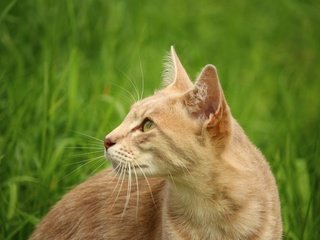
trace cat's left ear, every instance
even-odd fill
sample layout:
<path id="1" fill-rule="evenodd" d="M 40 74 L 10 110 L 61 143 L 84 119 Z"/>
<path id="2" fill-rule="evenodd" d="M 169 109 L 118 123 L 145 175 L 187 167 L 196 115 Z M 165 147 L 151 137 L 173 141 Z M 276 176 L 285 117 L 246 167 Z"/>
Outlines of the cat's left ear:
<path id="1" fill-rule="evenodd" d="M 194 87 L 191 91 L 187 92 L 184 98 L 185 104 L 190 114 L 195 117 L 201 119 L 205 121 L 208 127 L 215 126 L 228 111 L 228 107 L 226 103 L 222 89 L 220 85 L 218 74 L 215 66 L 211 65 L 206 65 L 203 69 L 199 75 Z"/>
<path id="2" fill-rule="evenodd" d="M 171 89 L 180 91 L 184 92 L 192 88 L 194 86 L 193 85 L 186 71 L 180 61 L 173 46 L 171 46 L 169 55 L 168 56 L 165 63 L 165 69 L 163 75 L 163 82 L 167 89 Z"/>

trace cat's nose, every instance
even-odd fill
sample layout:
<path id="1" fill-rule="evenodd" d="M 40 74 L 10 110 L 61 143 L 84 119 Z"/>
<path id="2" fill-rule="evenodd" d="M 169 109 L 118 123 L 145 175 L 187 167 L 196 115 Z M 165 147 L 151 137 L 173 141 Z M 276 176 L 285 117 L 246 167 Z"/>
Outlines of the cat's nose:
<path id="1" fill-rule="evenodd" d="M 105 138 L 104 143 L 105 149 L 107 150 L 112 146 L 116 144 L 115 141 L 112 141 L 111 138 Z"/>

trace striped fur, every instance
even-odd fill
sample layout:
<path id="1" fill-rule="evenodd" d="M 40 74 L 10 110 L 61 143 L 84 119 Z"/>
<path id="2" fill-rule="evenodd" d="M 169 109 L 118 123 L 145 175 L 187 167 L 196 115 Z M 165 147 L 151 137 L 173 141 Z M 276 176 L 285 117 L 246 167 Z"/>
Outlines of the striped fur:
<path id="1" fill-rule="evenodd" d="M 153 95 L 134 104 L 124 121 L 106 137 L 109 143 L 105 154 L 114 166 L 113 171 L 106 170 L 84 182 L 66 195 L 62 200 L 57 203 L 39 225 L 31 237 L 32 240 L 49 239 L 117 239 L 201 240 L 206 239 L 229 240 L 235 239 L 258 240 L 276 240 L 282 237 L 282 226 L 278 193 L 275 181 L 268 164 L 261 153 L 249 140 L 232 115 L 224 96 L 215 67 L 211 65 L 205 66 L 194 84 L 190 81 L 173 48 L 172 48 L 170 74 L 171 78 L 166 87 Z M 155 122 L 148 131 L 142 131 L 142 124 L 146 118 Z"/>

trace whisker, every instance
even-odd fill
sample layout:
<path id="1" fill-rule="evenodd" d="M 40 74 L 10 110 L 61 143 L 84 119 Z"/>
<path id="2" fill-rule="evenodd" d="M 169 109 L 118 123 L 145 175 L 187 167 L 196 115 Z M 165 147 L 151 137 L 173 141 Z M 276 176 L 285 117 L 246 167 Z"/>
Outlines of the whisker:
<path id="1" fill-rule="evenodd" d="M 83 143 L 83 145 L 91 147 L 99 147 L 103 149 L 104 148 L 104 144 L 100 142 L 98 143 L 92 142 L 94 143 L 86 144 L 88 143 Z"/>
<path id="2" fill-rule="evenodd" d="M 122 166 L 120 164 L 115 167 L 117 168 L 112 169 L 112 172 L 114 175 L 111 180 L 111 181 L 108 182 L 112 182 L 116 179 L 114 178 L 118 178 L 117 183 L 115 187 L 116 188 L 118 184 L 119 180 L 119 176 L 117 170 L 118 172 L 118 169 Z M 113 191 L 111 195 L 112 196 L 113 196 L 114 190 Z"/>
<path id="3" fill-rule="evenodd" d="M 104 147 L 100 145 L 101 146 L 97 145 L 87 145 L 83 147 L 94 148 L 98 148 L 102 151 L 106 150 L 105 149 Z M 92 150 L 96 150 L 98 149 L 94 149 Z"/>
<path id="4" fill-rule="evenodd" d="M 113 82 L 111 82 L 111 84 L 119 88 L 124 91 L 128 94 L 128 97 L 129 95 L 131 99 L 128 100 L 131 100 L 131 102 L 136 102 L 136 98 L 135 97 L 130 91 L 119 85 Z"/>
<path id="5" fill-rule="evenodd" d="M 72 157 L 77 157 L 87 155 L 98 153 L 102 153 L 105 151 L 102 150 L 98 151 L 88 152 L 76 154 L 71 156 Z"/>
<path id="6" fill-rule="evenodd" d="M 126 165 L 122 167 L 121 172 L 123 172 L 123 174 L 119 190 L 117 195 L 114 201 L 112 208 L 113 208 L 118 199 L 119 196 L 122 189 L 123 184 L 125 177 L 125 169 Z"/>
<path id="7" fill-rule="evenodd" d="M 112 173 L 114 174 L 113 178 L 117 177 L 118 175 L 117 171 L 118 169 L 119 167 L 120 169 L 121 164 L 118 164 L 116 167 L 111 169 Z"/>
<path id="8" fill-rule="evenodd" d="M 105 156 L 99 156 L 99 157 L 93 158 L 89 160 L 85 163 L 81 165 L 74 170 L 72 171 L 68 174 L 64 176 L 59 180 L 57 181 L 61 181 L 67 177 L 71 175 L 77 171 L 82 167 L 94 161 L 99 159 L 100 158 L 100 159 L 104 157 Z"/>
<path id="9" fill-rule="evenodd" d="M 133 160 L 137 166 L 138 166 L 144 177 L 147 183 L 150 193 L 154 206 L 155 204 L 156 206 L 155 202 L 151 188 L 150 184 L 143 170 L 140 166 L 139 163 L 137 163 L 133 158 Z"/>
<path id="10" fill-rule="evenodd" d="M 116 197 L 111 208 L 113 208 L 116 202 L 119 195 L 119 191 L 121 190 L 120 187 L 120 185 L 123 186 L 122 185 L 122 183 L 120 184 L 118 183 L 123 182 L 123 176 L 122 178 L 123 171 L 123 167 L 121 164 L 120 171 L 120 175 L 119 175 L 117 183 L 111 195 L 112 197 L 114 193 L 118 186 L 118 184 L 119 186 L 119 189 Z"/>
<path id="11" fill-rule="evenodd" d="M 145 85 L 144 75 L 142 65 L 140 55 L 139 57 L 140 68 L 141 74 L 141 85 L 142 83 L 141 92 L 141 99 L 143 98 Z"/>
<path id="12" fill-rule="evenodd" d="M 77 162 L 74 162 L 66 165 L 74 165 L 78 163 L 81 163 L 86 162 L 85 165 L 87 164 L 91 162 L 93 162 L 99 159 L 106 158 L 103 156 L 104 155 L 92 158 L 85 159 Z M 84 166 L 84 165 L 79 166 L 81 167 Z"/>
<path id="13" fill-rule="evenodd" d="M 130 80 L 129 81 L 133 87 L 134 90 L 137 96 L 137 100 L 140 100 L 139 92 L 137 87 L 136 86 L 134 82 L 126 73 L 122 72 L 121 73 L 128 79 L 126 80 Z"/>
<path id="14" fill-rule="evenodd" d="M 113 192 L 111 194 L 112 197 L 119 183 L 122 176 L 122 172 L 123 174 L 122 169 L 123 168 L 122 164 L 120 164 L 112 171 L 114 171 L 116 175 L 114 176 L 113 181 L 115 177 L 118 177 L 118 179 L 115 187 L 114 188 Z M 120 175 L 116 172 L 115 172 L 120 166 Z"/>
<path id="15" fill-rule="evenodd" d="M 136 185 L 137 196 L 136 205 L 136 221 L 138 218 L 139 202 L 139 193 L 140 195 L 139 190 L 139 183 L 136 170 L 135 169 L 134 167 L 133 170 L 135 175 Z"/>
<path id="16" fill-rule="evenodd" d="M 172 175 L 170 171 L 169 170 L 169 175 L 172 181 L 172 182 L 176 188 L 176 184 Z"/>
<path id="17" fill-rule="evenodd" d="M 100 142 L 81 142 L 80 144 L 80 142 L 70 147 L 98 147 L 102 149 L 104 149 L 104 144 Z M 90 139 L 88 140 L 92 141 L 94 140 Z"/>
<path id="18" fill-rule="evenodd" d="M 130 162 L 126 162 L 126 163 L 127 168 L 128 172 L 129 177 L 128 175 L 127 187 L 127 191 L 126 200 L 123 212 L 122 213 L 122 217 L 124 216 L 130 200 L 131 194 L 131 164 Z"/>
<path id="19" fill-rule="evenodd" d="M 74 165 L 75 165 L 86 162 L 92 162 L 96 160 L 104 158 L 103 159 L 106 157 L 103 155 L 101 156 L 100 156 L 93 158 L 86 159 L 75 162 L 73 162 L 65 165 L 69 166 Z"/>
<path id="20" fill-rule="evenodd" d="M 122 172 L 122 164 L 121 166 L 120 164 L 115 167 L 117 168 L 112 169 L 112 171 L 114 175 L 111 180 L 110 182 L 114 183 L 113 182 L 115 178 L 118 178 L 117 182 L 113 189 L 112 194 L 111 192 L 110 198 L 112 198 L 114 194 L 115 190 L 116 190 L 120 180 L 121 174 L 120 174 L 120 177 L 117 171 L 118 168 L 120 168 L 120 173 L 123 173 Z M 115 203 L 116 202 L 114 202 L 111 208 L 113 208 L 113 207 Z M 106 202 L 108 202 L 107 200 L 109 199 L 106 199 Z"/>
<path id="21" fill-rule="evenodd" d="M 187 167 L 183 162 L 179 162 L 178 164 L 181 168 L 182 166 L 183 171 L 186 172 L 183 170 L 186 170 L 189 175 L 189 176 L 193 177 L 191 173 Z"/>
<path id="22" fill-rule="evenodd" d="M 124 101 L 125 99 L 125 102 L 128 106 L 132 105 L 132 103 L 136 102 L 133 98 L 132 100 L 132 96 L 131 98 L 127 95 L 125 93 L 119 92 L 119 93 L 124 99 L 121 99 L 121 101 Z"/>
<path id="23" fill-rule="evenodd" d="M 99 147 L 101 148 L 97 147 L 91 147 L 83 146 L 85 147 L 80 146 L 76 146 L 74 147 L 66 147 L 64 148 L 71 149 L 86 149 L 99 150 L 103 150 L 103 148 Z"/>
<path id="24" fill-rule="evenodd" d="M 89 138 L 95 140 L 99 142 L 103 142 L 101 143 L 105 142 L 101 139 L 88 135 L 80 132 L 74 131 L 73 132 L 78 134 Z"/>
<path id="25" fill-rule="evenodd" d="M 89 175 L 90 176 L 94 174 L 95 172 L 96 174 L 96 171 L 102 167 L 105 163 L 105 161 L 101 162 L 98 166 L 98 167 L 95 168 Z"/>

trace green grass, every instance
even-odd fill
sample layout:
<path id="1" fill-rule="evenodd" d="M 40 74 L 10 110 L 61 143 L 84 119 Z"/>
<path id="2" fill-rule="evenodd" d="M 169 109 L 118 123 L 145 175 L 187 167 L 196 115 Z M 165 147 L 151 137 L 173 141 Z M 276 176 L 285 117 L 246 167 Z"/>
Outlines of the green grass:
<path id="1" fill-rule="evenodd" d="M 83 1 L 37 0 L 13 1 L 5 0 L 0 2 L 0 239 L 26 239 L 36 224 L 52 205 L 70 188 L 105 166 L 104 159 L 89 162 L 84 160 L 102 156 L 97 141 L 82 134 L 101 139 L 121 121 L 130 106 L 130 100 L 125 89 L 134 92 L 128 76 L 141 88 L 143 75 L 145 82 L 145 95 L 152 94 L 153 90 L 160 86 L 163 57 L 171 44 L 175 45 L 180 57 L 193 79 L 204 64 L 212 63 L 217 66 L 227 98 L 234 115 L 239 121 L 255 144 L 263 151 L 270 163 L 277 179 L 281 197 L 285 239 L 320 239 L 320 166 L 320 110 L 320 70 L 320 27 L 319 1 L 306 0 L 252 1 L 122 1 L 105 1 L 91 0 Z"/>

